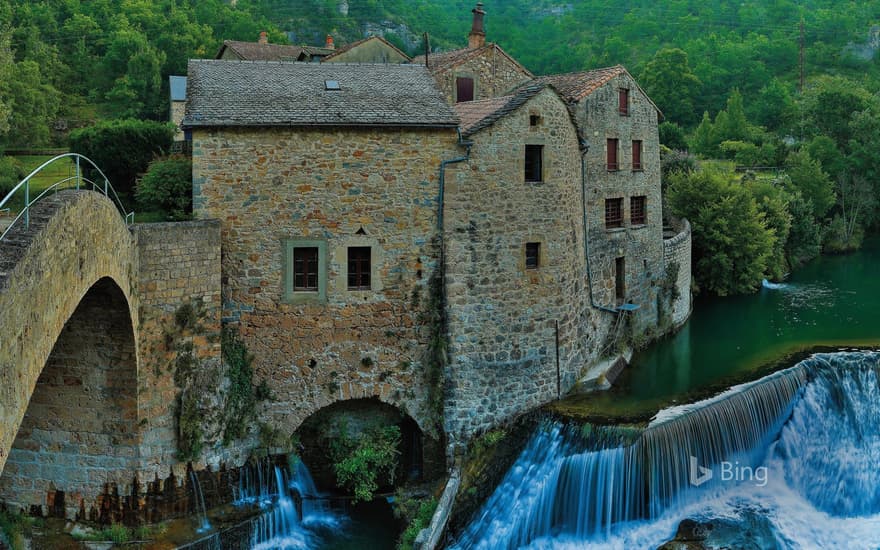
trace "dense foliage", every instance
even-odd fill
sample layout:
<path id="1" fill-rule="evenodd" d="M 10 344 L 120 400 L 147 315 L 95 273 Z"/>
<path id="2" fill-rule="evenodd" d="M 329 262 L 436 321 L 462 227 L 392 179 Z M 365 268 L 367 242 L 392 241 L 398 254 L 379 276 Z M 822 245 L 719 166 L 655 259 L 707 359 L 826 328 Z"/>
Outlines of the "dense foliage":
<path id="1" fill-rule="evenodd" d="M 118 192 L 129 195 L 133 192 L 137 176 L 145 173 L 150 163 L 156 156 L 167 153 L 171 147 L 174 130 L 173 125 L 166 123 L 128 119 L 105 121 L 95 125 L 72 132 L 70 136 L 70 150 L 88 157 L 99 166 Z"/>
<path id="2" fill-rule="evenodd" d="M 354 435 L 349 433 L 349 428 L 344 422 L 337 426 L 338 434 L 331 442 L 330 451 L 338 486 L 350 490 L 354 497 L 353 502 L 372 500 L 374 494 L 380 486 L 392 483 L 398 463 L 401 435 L 399 426 L 372 426 Z"/>
<path id="3" fill-rule="evenodd" d="M 167 213 L 169 220 L 182 220 L 189 219 L 192 214 L 192 185 L 191 180 L 192 162 L 188 157 L 181 155 L 158 159 L 150 163 L 146 173 L 137 183 L 136 197 L 139 204 L 149 209 L 157 209 Z"/>

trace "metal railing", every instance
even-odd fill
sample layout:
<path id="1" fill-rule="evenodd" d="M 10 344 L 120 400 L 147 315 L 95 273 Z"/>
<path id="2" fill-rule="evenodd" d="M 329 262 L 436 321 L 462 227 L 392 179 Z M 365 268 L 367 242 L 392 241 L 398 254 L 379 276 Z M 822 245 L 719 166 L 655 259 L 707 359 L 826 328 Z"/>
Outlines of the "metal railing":
<path id="1" fill-rule="evenodd" d="M 20 193 L 24 195 L 23 207 L 20 211 L 0 235 L 1 241 L 18 221 L 23 219 L 26 229 L 30 225 L 30 207 L 41 199 L 62 189 L 89 189 L 103 194 L 115 203 L 127 224 L 134 223 L 134 212 L 127 212 L 115 189 L 111 186 L 107 177 L 93 161 L 86 157 L 77 153 L 66 153 L 54 157 L 45 162 L 35 169 L 11 190 L 0 202 L 0 212 L 10 212 L 12 199 Z M 31 199 L 31 180 L 48 166 L 64 158 L 74 159 L 75 173 L 67 176 L 43 189 L 37 196 Z M 83 167 L 89 165 L 98 173 L 103 183 L 94 181 L 83 175 Z"/>

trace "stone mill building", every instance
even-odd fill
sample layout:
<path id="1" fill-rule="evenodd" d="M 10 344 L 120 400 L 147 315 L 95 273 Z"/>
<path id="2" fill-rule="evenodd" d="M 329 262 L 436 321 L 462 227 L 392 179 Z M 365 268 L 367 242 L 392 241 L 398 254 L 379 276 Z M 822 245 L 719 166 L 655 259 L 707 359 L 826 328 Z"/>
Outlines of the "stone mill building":
<path id="1" fill-rule="evenodd" d="M 189 61 L 182 128 L 192 140 L 193 222 L 125 226 L 111 206 L 105 205 L 114 240 L 101 245 L 114 253 L 95 258 L 94 276 L 81 275 L 90 264 L 66 249 L 41 247 L 42 254 L 68 254 L 72 267 L 52 271 L 101 282 L 92 288 L 44 298 L 66 299 L 51 327 L 21 330 L 54 335 L 40 353 L 0 346 L 0 365 L 29 362 L 28 383 L 0 403 L 0 412 L 14 431 L 0 436 L 0 501 L 78 511 L 128 495 L 130 503 L 144 502 L 139 489 L 158 495 L 186 476 L 186 463 L 223 472 L 241 465 L 256 447 L 314 432 L 337 414 L 380 419 L 401 426 L 404 466 L 411 476 L 441 477 L 468 439 L 569 392 L 597 363 L 681 325 L 690 313 L 690 235 L 688 226 L 664 228 L 661 196 L 658 121 L 662 115 L 625 68 L 618 66 L 568 74 L 536 76 L 485 36 L 483 7 L 476 5 L 467 47 L 410 59 L 379 38 L 335 50 L 285 50 L 267 43 L 226 43 L 218 59 Z M 63 386 L 65 394 L 89 402 L 76 379 L 70 385 L 56 367 L 89 331 L 87 323 L 72 331 L 70 320 L 115 303 L 119 319 L 108 323 L 126 334 L 119 352 L 126 364 L 112 383 L 126 390 L 99 404 L 120 418 L 96 428 L 95 445 L 58 446 L 76 427 L 51 428 L 55 405 L 43 396 Z M 223 331 L 232 332 L 252 359 L 253 381 L 272 396 L 261 402 L 245 436 L 223 444 L 215 426 L 196 426 L 205 441 L 183 459 L 181 435 L 200 421 L 228 388 L 218 382 L 224 363 Z M 54 463 L 91 463 L 123 427 L 125 444 L 95 478 L 75 469 L 46 477 L 34 457 L 52 455 Z M 319 481 L 329 468 L 316 441 L 304 436 L 302 454 Z M 75 204 L 97 199 L 58 200 L 56 214 L 76 218 Z M 203 395 L 185 424 L 181 412 L 193 395 Z M 10 280 L 28 281 L 26 271 L 0 280 L 0 301 Z M 46 222 L 51 230 L 70 231 L 77 223 Z M 181 365 L 194 370 L 193 382 L 180 383 Z M 274 60 L 247 60 L 254 52 L 274 55 Z M 61 314 L 81 303 L 82 315 Z M 107 385 L 93 376 L 81 384 Z M 67 503 L 51 500 L 67 490 Z"/>

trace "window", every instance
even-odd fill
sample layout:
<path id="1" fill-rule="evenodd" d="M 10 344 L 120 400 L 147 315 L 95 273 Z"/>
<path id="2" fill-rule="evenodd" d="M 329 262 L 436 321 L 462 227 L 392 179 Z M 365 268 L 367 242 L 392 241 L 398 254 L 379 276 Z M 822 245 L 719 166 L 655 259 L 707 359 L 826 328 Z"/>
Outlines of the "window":
<path id="1" fill-rule="evenodd" d="M 527 144 L 525 147 L 525 182 L 542 182 L 542 169 L 543 145 L 533 145 Z"/>
<path id="2" fill-rule="evenodd" d="M 535 242 L 526 243 L 525 252 L 525 267 L 528 269 L 537 269 L 540 265 L 540 243 Z"/>
<path id="3" fill-rule="evenodd" d="M 632 225 L 644 225 L 646 222 L 646 196 L 636 196 L 630 198 L 630 219 Z"/>
<path id="4" fill-rule="evenodd" d="M 371 267 L 371 247 L 348 247 L 348 290 L 369 290 L 371 287 L 370 283 Z"/>
<path id="5" fill-rule="evenodd" d="M 529 119 L 530 123 L 530 126 L 534 127 L 539 125 L 541 116 L 537 115 L 532 114 L 534 115 L 530 115 Z"/>
<path id="6" fill-rule="evenodd" d="M 632 140 L 632 170 L 637 171 L 642 170 L 642 163 L 641 159 L 642 153 L 642 140 Z"/>
<path id="7" fill-rule="evenodd" d="M 628 103 L 629 95 L 629 89 L 620 88 L 619 91 L 619 114 L 623 116 L 629 115 L 629 101 Z"/>
<path id="8" fill-rule="evenodd" d="M 327 276 L 327 245 L 326 241 L 314 239 L 290 239 L 283 242 L 283 281 L 284 299 L 294 303 L 326 300 Z"/>
<path id="9" fill-rule="evenodd" d="M 325 80 L 325 90 L 332 91 L 337 91 L 341 90 L 341 88 L 339 82 L 335 80 Z"/>
<path id="10" fill-rule="evenodd" d="M 474 100 L 474 92 L 475 88 L 474 83 L 474 79 L 469 77 L 456 77 L 456 102 L 465 102 Z"/>
<path id="11" fill-rule="evenodd" d="M 607 171 L 616 171 L 619 169 L 618 158 L 618 139 L 612 138 L 607 138 Z"/>
<path id="12" fill-rule="evenodd" d="M 607 229 L 615 228 L 619 228 L 623 226 L 622 198 L 605 199 L 605 225 Z"/>
<path id="13" fill-rule="evenodd" d="M 318 292 L 318 264 L 319 252 L 317 247 L 296 247 L 293 252 L 293 263 L 294 267 L 293 292 L 303 292 L 307 291 L 314 292 Z"/>

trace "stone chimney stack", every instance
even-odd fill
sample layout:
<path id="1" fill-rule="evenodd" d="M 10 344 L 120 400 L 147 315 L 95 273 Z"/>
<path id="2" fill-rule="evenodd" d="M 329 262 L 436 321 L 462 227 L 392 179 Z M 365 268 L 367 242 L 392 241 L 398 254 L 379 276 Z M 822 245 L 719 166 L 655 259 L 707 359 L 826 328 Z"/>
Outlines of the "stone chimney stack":
<path id="1" fill-rule="evenodd" d="M 476 49 L 485 46 L 485 34 L 483 20 L 486 12 L 482 10 L 483 5 L 482 2 L 478 2 L 475 8 L 472 10 L 473 16 L 472 28 L 468 37 L 469 49 Z"/>
<path id="2" fill-rule="evenodd" d="M 326 36 L 326 40 L 325 47 L 328 49 L 335 50 L 335 46 L 333 36 L 329 34 L 327 35 Z"/>
<path id="3" fill-rule="evenodd" d="M 265 31 L 261 31 L 259 36 L 258 43 L 262 44 L 266 44 L 268 43 L 268 39 L 267 32 Z"/>

